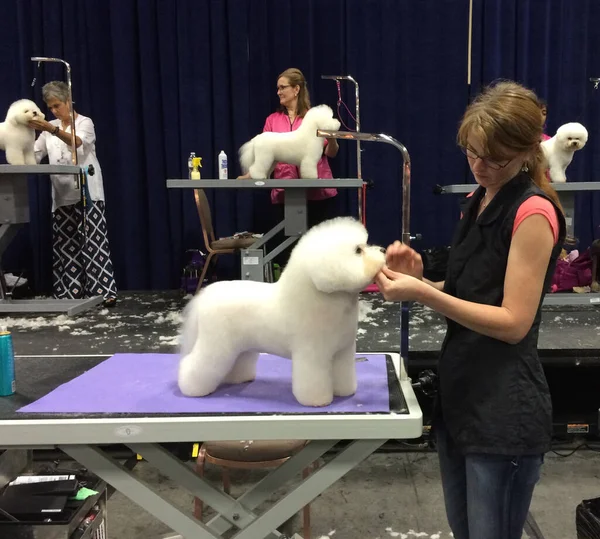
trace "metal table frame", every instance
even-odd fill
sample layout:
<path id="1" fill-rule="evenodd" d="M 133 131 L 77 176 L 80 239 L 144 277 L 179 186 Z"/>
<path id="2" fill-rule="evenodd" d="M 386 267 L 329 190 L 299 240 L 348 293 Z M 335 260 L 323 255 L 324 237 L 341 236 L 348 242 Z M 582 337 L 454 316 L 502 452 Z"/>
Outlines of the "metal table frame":
<path id="1" fill-rule="evenodd" d="M 263 282 L 265 274 L 265 266 L 271 262 L 277 255 L 290 246 L 307 230 L 307 188 L 355 188 L 362 187 L 364 181 L 357 179 L 328 179 L 306 180 L 220 180 L 209 179 L 203 180 L 168 179 L 167 188 L 178 189 L 285 189 L 284 210 L 284 219 L 260 238 L 248 248 L 242 251 L 241 262 L 241 272 L 242 280 L 249 280 Z M 267 254 L 264 249 L 266 243 L 282 230 L 287 238 Z"/>
<path id="2" fill-rule="evenodd" d="M 390 353 L 408 409 L 408 414 L 315 414 L 207 417 L 173 416 L 167 417 L 121 418 L 8 419 L 0 420 L 2 439 L 0 446 L 14 450 L 57 447 L 160 520 L 178 534 L 162 537 L 193 539 L 217 539 L 234 526 L 239 529 L 236 539 L 276 538 L 282 535 L 276 529 L 390 439 L 415 439 L 422 435 L 422 413 L 411 385 L 398 355 Z M 304 439 L 310 441 L 305 448 L 268 475 L 236 500 L 212 485 L 162 447 L 160 443 L 237 440 Z M 201 523 L 160 496 L 125 467 L 104 452 L 102 446 L 109 444 L 124 444 L 192 494 L 215 509 L 218 514 L 207 523 Z M 284 497 L 260 516 L 253 511 L 291 478 L 300 477 L 302 470 L 332 448 L 340 440 L 353 440 L 347 447 L 322 467 L 303 480 Z"/>
<path id="3" fill-rule="evenodd" d="M 0 259 L 10 243 L 15 237 L 21 228 L 30 222 L 30 212 L 28 190 L 28 177 L 33 176 L 53 174 L 70 174 L 74 176 L 74 180 L 79 186 L 79 176 L 81 172 L 81 167 L 76 165 L 0 165 Z M 99 296 L 78 300 L 64 299 L 55 299 L 13 300 L 7 293 L 6 284 L 2 275 L 0 279 L 0 313 L 51 312 L 65 313 L 70 316 L 75 315 L 91 308 L 101 303 L 103 298 Z"/>

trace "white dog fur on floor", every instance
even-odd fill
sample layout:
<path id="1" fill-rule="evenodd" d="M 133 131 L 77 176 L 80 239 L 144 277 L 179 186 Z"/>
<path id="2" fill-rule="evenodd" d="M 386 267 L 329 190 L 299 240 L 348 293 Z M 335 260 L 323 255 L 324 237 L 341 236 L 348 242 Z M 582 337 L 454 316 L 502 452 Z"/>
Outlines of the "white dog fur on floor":
<path id="1" fill-rule="evenodd" d="M 583 148 L 588 140 L 588 131 L 581 123 L 568 123 L 559 127 L 555 135 L 551 138 L 541 143 L 541 147 L 548 162 L 549 168 L 549 172 L 552 182 L 561 183 L 566 182 L 566 170 L 573 158 L 574 152 Z"/>
<path id="2" fill-rule="evenodd" d="M 15 101 L 9 108 L 5 121 L 0 124 L 0 149 L 5 150 L 6 160 L 10 165 L 37 165 L 34 152 L 35 136 L 35 130 L 28 126 L 28 122 L 34 119 L 44 119 L 45 116 L 34 102 L 26 99 Z"/>
<path id="3" fill-rule="evenodd" d="M 316 135 L 317 129 L 336 131 L 340 129 L 340 122 L 334 118 L 332 109 L 326 105 L 319 105 L 309 109 L 304 117 L 301 125 L 297 130 L 282 133 L 276 132 L 265 132 L 256 136 L 241 147 L 239 152 L 241 168 L 244 174 L 249 172 L 252 179 L 264 179 L 269 178 L 277 162 L 299 166 L 301 179 L 318 179 L 317 165 L 323 153 L 325 139 Z"/>
<path id="4" fill-rule="evenodd" d="M 215 391 L 221 383 L 242 383 L 254 380 L 259 353 L 269 353 L 292 360 L 292 384 L 294 397 L 301 405 L 318 407 L 330 404 L 335 396 L 349 396 L 355 393 L 357 386 L 355 361 L 359 294 L 375 277 L 385 263 L 385 248 L 367 245 L 368 234 L 364 226 L 353 218 L 343 217 L 323 222 L 307 231 L 292 251 L 288 264 L 276 284 L 251 281 L 224 281 L 209 285 L 190 301 L 184 312 L 181 352 L 178 380 L 180 390 L 185 396 L 196 397 L 205 396 Z"/>

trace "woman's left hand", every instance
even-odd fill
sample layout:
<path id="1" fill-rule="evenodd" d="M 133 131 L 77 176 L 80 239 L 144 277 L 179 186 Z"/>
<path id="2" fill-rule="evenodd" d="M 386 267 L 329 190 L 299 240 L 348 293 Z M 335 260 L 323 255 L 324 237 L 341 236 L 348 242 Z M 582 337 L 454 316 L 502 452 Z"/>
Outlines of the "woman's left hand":
<path id="1" fill-rule="evenodd" d="M 420 293 L 427 284 L 412 276 L 390 270 L 386 265 L 377 275 L 375 281 L 386 301 L 416 301 Z"/>
<path id="2" fill-rule="evenodd" d="M 30 120 L 29 122 L 29 126 L 34 129 L 40 131 L 46 131 L 50 132 L 51 131 L 56 127 L 49 122 L 45 120 L 39 119 L 41 120 Z"/>

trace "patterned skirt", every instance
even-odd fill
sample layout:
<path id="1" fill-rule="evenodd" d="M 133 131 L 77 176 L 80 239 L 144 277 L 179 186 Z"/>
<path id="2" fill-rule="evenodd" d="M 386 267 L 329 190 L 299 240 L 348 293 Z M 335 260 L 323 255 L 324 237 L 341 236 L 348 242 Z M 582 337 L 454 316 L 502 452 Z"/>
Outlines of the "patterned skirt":
<path id="1" fill-rule="evenodd" d="M 95 201 L 85 214 L 85 228 L 83 218 L 84 209 L 81 203 L 57 208 L 53 213 L 52 221 L 53 227 L 53 296 L 58 299 L 80 299 L 100 295 L 106 300 L 118 296 L 110 254 L 105 215 L 105 206 L 103 201 Z"/>

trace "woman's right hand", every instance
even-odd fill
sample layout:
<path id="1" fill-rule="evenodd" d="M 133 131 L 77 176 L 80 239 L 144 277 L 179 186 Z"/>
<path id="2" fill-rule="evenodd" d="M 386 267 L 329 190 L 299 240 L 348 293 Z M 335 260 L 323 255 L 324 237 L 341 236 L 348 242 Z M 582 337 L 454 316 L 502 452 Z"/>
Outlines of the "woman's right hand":
<path id="1" fill-rule="evenodd" d="M 236 179 L 251 179 L 251 176 L 249 172 L 243 175 L 238 176 Z"/>
<path id="2" fill-rule="evenodd" d="M 423 265 L 421 256 L 413 249 L 399 241 L 395 241 L 392 245 L 388 246 L 386 253 L 386 264 L 388 268 L 395 272 L 411 276 L 421 280 L 423 279 Z"/>

